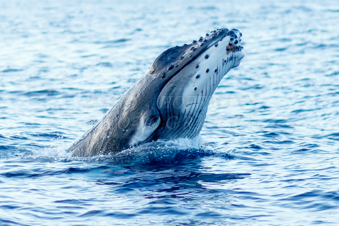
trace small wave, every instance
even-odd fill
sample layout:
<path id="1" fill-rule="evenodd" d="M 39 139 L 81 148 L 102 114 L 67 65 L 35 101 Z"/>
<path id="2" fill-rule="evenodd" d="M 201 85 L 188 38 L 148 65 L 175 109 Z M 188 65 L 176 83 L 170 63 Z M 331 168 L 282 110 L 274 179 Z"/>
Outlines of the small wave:
<path id="1" fill-rule="evenodd" d="M 122 38 L 120 39 L 113 40 L 101 41 L 97 41 L 93 43 L 95 44 L 109 44 L 122 43 L 130 41 L 131 39 Z"/>
<path id="2" fill-rule="evenodd" d="M 336 140 L 339 141 L 339 133 L 337 132 L 335 133 L 334 133 L 324 136 L 324 137 L 332 140 Z"/>
<path id="3" fill-rule="evenodd" d="M 97 66 L 99 66 L 111 68 L 114 66 L 109 62 L 101 62 L 97 64 L 95 65 Z"/>
<path id="4" fill-rule="evenodd" d="M 19 72 L 24 70 L 22 69 L 9 68 L 7 69 L 0 71 L 4 73 L 15 72 Z"/>
<path id="5" fill-rule="evenodd" d="M 38 90 L 36 91 L 32 91 L 24 93 L 24 95 L 29 96 L 43 96 L 47 95 L 48 96 L 53 96 L 58 95 L 61 93 L 55 90 Z"/>

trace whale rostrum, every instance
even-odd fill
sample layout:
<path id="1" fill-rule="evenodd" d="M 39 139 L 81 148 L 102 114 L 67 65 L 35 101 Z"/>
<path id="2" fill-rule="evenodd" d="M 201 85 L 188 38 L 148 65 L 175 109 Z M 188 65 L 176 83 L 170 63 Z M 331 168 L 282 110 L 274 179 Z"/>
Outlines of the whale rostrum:
<path id="1" fill-rule="evenodd" d="M 103 119 L 68 149 L 75 156 L 88 157 L 98 155 L 114 154 L 134 146 L 160 139 L 193 138 L 200 134 L 205 118 L 209 102 L 220 81 L 231 68 L 237 67 L 244 56 L 241 44 L 242 35 L 239 30 L 235 29 L 230 30 L 223 28 L 211 32 L 205 36 L 188 44 L 167 49 L 155 59 L 148 73 L 135 83 L 105 115 Z"/>

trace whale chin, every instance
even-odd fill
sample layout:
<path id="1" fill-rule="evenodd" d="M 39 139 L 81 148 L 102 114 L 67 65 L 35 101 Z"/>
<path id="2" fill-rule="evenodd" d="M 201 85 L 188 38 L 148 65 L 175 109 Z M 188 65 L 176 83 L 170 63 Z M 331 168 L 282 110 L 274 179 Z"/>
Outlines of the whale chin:
<path id="1" fill-rule="evenodd" d="M 234 68 L 239 66 L 241 61 L 244 57 L 245 55 L 243 51 L 242 50 L 238 52 L 237 53 L 238 57 L 237 55 L 237 60 L 234 65 L 233 68 Z"/>

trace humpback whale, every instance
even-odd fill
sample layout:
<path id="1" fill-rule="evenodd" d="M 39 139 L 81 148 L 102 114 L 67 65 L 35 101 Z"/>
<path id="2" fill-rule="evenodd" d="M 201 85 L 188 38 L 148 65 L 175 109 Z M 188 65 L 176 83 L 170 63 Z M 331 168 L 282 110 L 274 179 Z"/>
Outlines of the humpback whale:
<path id="1" fill-rule="evenodd" d="M 98 155 L 114 154 L 134 146 L 160 139 L 168 140 L 179 138 L 193 138 L 199 135 L 204 123 L 209 102 L 220 81 L 229 70 L 238 66 L 244 55 L 241 44 L 242 33 L 237 29 L 222 28 L 213 31 L 188 44 L 167 49 L 156 58 L 148 73 L 132 86 L 106 114 L 104 118 L 68 149 L 75 156 L 88 157 Z"/>

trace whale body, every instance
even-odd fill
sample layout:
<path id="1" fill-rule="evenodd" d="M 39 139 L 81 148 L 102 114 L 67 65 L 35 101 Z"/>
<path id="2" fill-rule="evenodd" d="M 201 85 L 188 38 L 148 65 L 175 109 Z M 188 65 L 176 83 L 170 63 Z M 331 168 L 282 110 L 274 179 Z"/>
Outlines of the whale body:
<path id="1" fill-rule="evenodd" d="M 168 140 L 179 138 L 193 138 L 200 134 L 205 119 L 209 102 L 220 81 L 230 69 L 237 67 L 244 56 L 241 44 L 242 33 L 236 29 L 229 30 L 224 28 L 212 31 L 197 41 L 181 46 L 177 46 L 166 50 L 156 58 L 148 73 L 133 85 L 107 113 L 102 120 L 98 123 L 78 141 L 73 144 L 68 150 L 75 156 L 88 157 L 98 155 L 114 154 L 134 146 L 160 139 Z"/>

